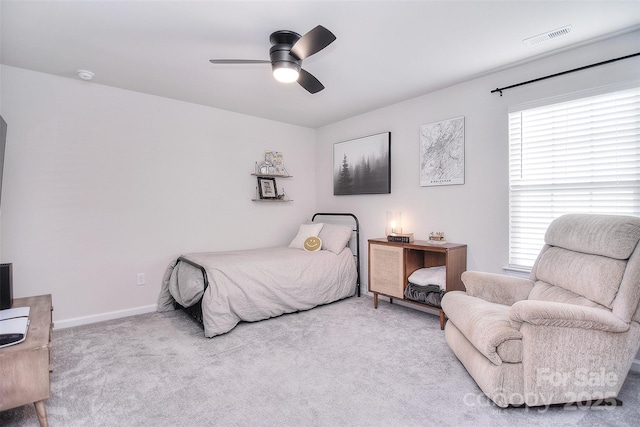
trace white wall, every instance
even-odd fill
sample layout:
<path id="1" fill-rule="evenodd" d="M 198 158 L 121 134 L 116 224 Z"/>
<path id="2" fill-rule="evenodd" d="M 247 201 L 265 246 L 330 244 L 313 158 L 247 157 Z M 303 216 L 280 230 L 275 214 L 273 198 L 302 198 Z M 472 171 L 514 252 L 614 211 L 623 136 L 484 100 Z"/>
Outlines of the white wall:
<path id="1" fill-rule="evenodd" d="M 640 59 L 631 59 L 507 91 L 501 96 L 489 93 L 491 89 L 639 51 L 640 32 L 506 70 L 314 130 L 70 79 L 1 66 L 0 112 L 9 124 L 1 215 L 1 261 L 14 263 L 14 290 L 16 297 L 52 292 L 58 321 L 154 305 L 164 269 L 172 258 L 183 252 L 258 247 L 286 243 L 294 236 L 297 225 L 315 211 L 351 211 L 359 216 L 362 228 L 362 262 L 363 292 L 367 283 L 366 239 L 383 236 L 386 210 L 402 210 L 406 230 L 424 240 L 430 231 L 445 231 L 450 241 L 469 244 L 468 268 L 500 272 L 507 262 L 507 147 L 506 112 L 509 105 L 608 84 L 640 78 Z M 392 135 L 392 193 L 387 195 L 332 196 L 332 148 L 334 143 L 389 130 Z M 461 116 L 466 120 L 466 184 L 457 186 L 427 187 L 419 186 L 419 125 Z M 282 150 L 292 179 L 279 181 L 295 201 L 290 204 L 251 203 L 256 179 L 248 174 L 265 149 Z M 137 287 L 135 282 L 137 273 L 145 272 L 148 285 Z"/>
<path id="2" fill-rule="evenodd" d="M 468 268 L 499 273 L 508 262 L 508 177 L 507 110 L 508 106 L 591 88 L 640 78 L 640 59 L 634 58 L 505 91 L 503 97 L 489 92 L 494 89 L 640 51 L 640 32 L 568 52 L 486 76 L 318 129 L 317 134 L 317 205 L 326 210 L 341 209 L 354 212 L 360 218 L 364 243 L 368 238 L 383 237 L 386 210 L 401 210 L 405 232 L 413 232 L 417 239 L 426 239 L 430 231 L 444 231 L 449 241 L 468 244 Z M 333 196 L 332 177 L 332 148 L 334 143 L 386 131 L 391 131 L 392 194 L 378 195 Z M 465 116 L 466 138 L 466 181 L 464 185 L 433 187 L 421 187 L 419 183 L 419 126 L 459 116 Z M 363 291 L 367 282 L 366 248 L 363 263 Z"/>
<path id="3" fill-rule="evenodd" d="M 134 92 L 3 66 L 0 90 L 1 112 L 8 125 L 1 218 L 2 262 L 13 262 L 14 297 L 52 293 L 57 321 L 155 305 L 165 267 L 176 255 L 186 252 L 269 246 L 288 243 L 297 232 L 297 225 L 312 215 L 315 205 L 315 134 L 313 130 Z M 290 203 L 270 203 L 250 202 L 255 195 L 256 177 L 250 176 L 256 160 L 264 159 L 264 149 L 283 151 L 286 165 L 293 178 L 278 181 L 278 188 L 284 187 L 294 201 Z M 146 273 L 146 286 L 136 286 L 136 273 Z"/>
<path id="4" fill-rule="evenodd" d="M 404 232 L 413 232 L 417 239 L 426 239 L 430 231 L 445 231 L 448 241 L 468 244 L 468 269 L 502 273 L 508 261 L 508 162 L 507 108 L 511 106 L 602 86 L 640 80 L 640 61 L 638 57 L 554 78 L 506 91 L 502 97 L 489 93 L 493 89 L 634 53 L 640 52 L 640 31 L 631 34 L 570 51 L 486 76 L 318 129 L 316 150 L 318 165 L 316 171 L 317 205 L 325 210 L 341 210 L 353 212 L 359 217 L 362 231 L 362 291 L 366 293 L 368 281 L 366 239 L 384 236 L 386 211 L 402 211 Z M 333 162 L 333 143 L 385 131 L 391 131 L 391 194 L 377 195 L 333 196 L 332 168 Z M 459 116 L 465 116 L 465 141 L 466 173 L 464 185 L 437 187 L 421 187 L 419 183 L 419 126 Z M 640 372 L 640 351 L 632 368 Z"/>

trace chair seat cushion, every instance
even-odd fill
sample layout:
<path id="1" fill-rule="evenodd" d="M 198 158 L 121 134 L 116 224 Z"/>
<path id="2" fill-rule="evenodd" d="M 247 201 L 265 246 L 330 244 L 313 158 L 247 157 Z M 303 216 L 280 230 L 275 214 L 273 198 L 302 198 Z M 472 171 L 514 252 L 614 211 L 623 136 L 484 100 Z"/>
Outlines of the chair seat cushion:
<path id="1" fill-rule="evenodd" d="M 442 300 L 442 307 L 449 320 L 454 324 L 473 346 L 495 365 L 500 365 L 504 362 L 513 363 L 520 363 L 522 359 L 522 333 L 511 326 L 509 314 L 510 307 L 505 305 L 492 303 L 469 295 L 464 292 L 453 291 L 445 294 Z"/>

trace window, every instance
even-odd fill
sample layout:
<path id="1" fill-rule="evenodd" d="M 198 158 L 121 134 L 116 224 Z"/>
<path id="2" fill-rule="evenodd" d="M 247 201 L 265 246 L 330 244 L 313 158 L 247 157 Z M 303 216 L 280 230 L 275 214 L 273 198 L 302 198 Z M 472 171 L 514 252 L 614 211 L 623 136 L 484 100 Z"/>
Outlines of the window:
<path id="1" fill-rule="evenodd" d="M 565 213 L 595 213 L 622 214 L 640 216 L 640 87 L 628 89 L 528 109 L 512 110 L 509 114 L 509 233 L 510 237 L 509 258 L 510 267 L 530 269 L 544 243 L 544 233 L 553 219 Z"/>

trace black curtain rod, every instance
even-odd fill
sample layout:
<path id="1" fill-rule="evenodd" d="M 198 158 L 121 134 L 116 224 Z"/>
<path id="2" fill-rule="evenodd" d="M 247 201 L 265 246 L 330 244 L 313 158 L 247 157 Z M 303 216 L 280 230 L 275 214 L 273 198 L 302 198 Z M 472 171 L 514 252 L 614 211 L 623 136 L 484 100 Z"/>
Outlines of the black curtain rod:
<path id="1" fill-rule="evenodd" d="M 614 62 L 626 59 L 640 55 L 640 52 L 632 54 L 593 64 L 569 70 L 535 79 L 508 86 L 501 88 L 497 88 L 491 91 L 491 93 L 499 92 L 501 97 L 503 91 L 509 89 L 528 84 L 570 73 Z"/>

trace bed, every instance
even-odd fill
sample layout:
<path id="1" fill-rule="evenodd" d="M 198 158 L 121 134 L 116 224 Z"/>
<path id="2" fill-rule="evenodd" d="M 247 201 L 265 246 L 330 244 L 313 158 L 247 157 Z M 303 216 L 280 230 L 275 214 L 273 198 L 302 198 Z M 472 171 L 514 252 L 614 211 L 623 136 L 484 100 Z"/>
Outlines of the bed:
<path id="1" fill-rule="evenodd" d="M 355 295 L 360 296 L 360 261 L 359 222 L 356 216 L 350 213 L 315 213 L 310 222 L 299 225 L 297 235 L 288 246 L 257 249 L 184 254 L 169 264 L 164 274 L 158 302 L 158 311 L 184 310 L 204 327 L 205 337 L 213 337 L 230 331 L 241 321 L 252 322 L 266 319 L 288 313 L 305 310 Z"/>

